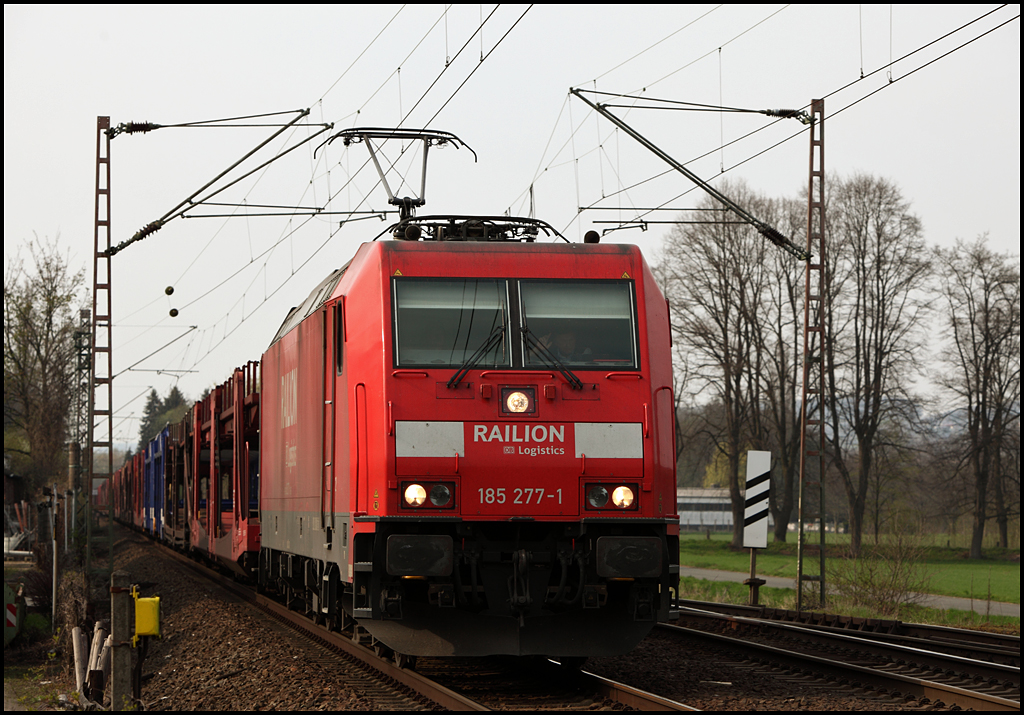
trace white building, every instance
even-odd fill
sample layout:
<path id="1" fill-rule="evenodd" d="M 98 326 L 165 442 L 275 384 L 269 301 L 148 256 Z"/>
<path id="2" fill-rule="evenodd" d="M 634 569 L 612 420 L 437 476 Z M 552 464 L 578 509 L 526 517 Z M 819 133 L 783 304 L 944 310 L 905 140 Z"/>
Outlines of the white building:
<path id="1" fill-rule="evenodd" d="M 677 510 L 679 514 L 681 531 L 731 531 L 733 527 L 732 508 L 728 489 L 720 488 L 678 488 L 677 493 Z M 769 514 L 769 528 L 775 523 Z"/>

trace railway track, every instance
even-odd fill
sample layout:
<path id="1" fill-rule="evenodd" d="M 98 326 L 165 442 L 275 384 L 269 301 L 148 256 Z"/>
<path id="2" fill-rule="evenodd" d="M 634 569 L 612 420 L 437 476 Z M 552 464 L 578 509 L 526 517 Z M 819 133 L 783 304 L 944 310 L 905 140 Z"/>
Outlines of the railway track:
<path id="1" fill-rule="evenodd" d="M 232 643 L 253 629 L 249 642 L 285 653 L 285 667 L 271 665 L 259 656 L 218 663 L 212 671 L 192 671 L 183 651 L 208 652 L 188 631 L 167 632 L 179 645 L 164 667 L 196 673 L 186 679 L 190 690 L 212 692 L 230 685 L 241 702 L 274 707 L 318 707 L 309 697 L 300 702 L 286 693 L 290 688 L 348 692 L 361 709 L 645 709 L 688 709 L 682 702 L 708 709 L 765 709 L 788 708 L 898 709 L 925 707 L 1019 708 L 1019 690 L 1015 701 L 1002 682 L 963 684 L 966 664 L 954 665 L 962 671 L 940 676 L 948 682 L 923 682 L 913 663 L 891 661 L 883 681 L 869 661 L 880 656 L 808 643 L 809 634 L 828 634 L 830 627 L 820 626 L 774 638 L 764 637 L 765 624 L 749 617 L 705 614 L 681 638 L 659 630 L 626 659 L 596 659 L 587 668 L 613 679 L 607 680 L 538 658 L 419 659 L 416 672 L 397 666 L 387 653 L 353 642 L 351 635 L 335 633 L 230 579 L 216 579 L 232 594 L 231 599 L 255 604 L 274 619 L 265 619 L 238 602 L 233 616 L 221 628 L 227 636 L 226 650 L 216 646 L 219 660 L 234 656 Z M 180 701 L 181 676 L 171 690 L 162 690 L 167 676 L 157 676 L 149 688 L 151 697 L 174 696 L 163 701 L 168 707 L 192 707 L 202 701 L 197 692 Z M 160 549 L 207 581 L 211 578 L 208 569 L 173 551 Z M 214 589 L 179 575 L 167 583 L 189 581 L 188 601 Z M 292 670 L 316 672 L 316 679 L 290 685 L 285 676 L 291 662 Z M 256 624 L 276 623 L 269 629 L 303 633 L 276 641 Z M 945 631 L 940 637 L 963 649 L 965 638 Z M 991 691 L 980 696 L 962 694 L 978 687 Z M 747 631 L 765 641 L 752 647 Z M 261 684 L 250 675 L 266 667 Z M 206 709 L 225 709 L 221 697 Z M 840 628 L 847 637 L 869 635 Z M 618 682 L 623 680 L 643 690 L 635 690 Z M 191 622 L 206 623 L 202 613 Z M 674 701 L 644 693 L 651 690 Z M 154 563 L 155 571 L 170 570 Z M 991 642 L 980 647 L 992 651 Z"/>
<path id="2" fill-rule="evenodd" d="M 677 603 L 681 607 L 727 615 L 793 623 L 825 631 L 855 633 L 870 633 L 876 640 L 933 650 L 974 659 L 1020 666 L 1020 637 L 984 631 L 959 629 L 935 625 L 909 623 L 897 620 L 852 617 L 826 613 L 707 602 L 680 599 Z"/>
<path id="3" fill-rule="evenodd" d="M 582 670 L 544 658 L 489 657 L 472 659 L 424 659 L 416 666 L 420 672 L 456 691 L 471 697 L 488 710 L 564 710 L 631 709 L 650 711 L 672 711 L 696 709 L 670 699 Z"/>
<path id="4" fill-rule="evenodd" d="M 453 659 L 419 658 L 416 671 L 402 665 L 402 660 L 382 649 L 356 642 L 351 635 L 331 631 L 263 594 L 257 594 L 246 585 L 217 573 L 173 550 L 163 548 L 162 552 L 201 577 L 214 581 L 218 586 L 270 616 L 277 622 L 368 672 L 366 683 L 361 686 L 377 700 L 395 704 L 394 709 L 442 709 L 463 711 L 508 710 L 588 710 L 592 709 L 693 710 L 685 705 L 573 667 L 544 659 L 500 658 Z"/>
<path id="5" fill-rule="evenodd" d="M 754 659 L 836 681 L 910 697 L 919 701 L 963 708 L 1020 710 L 1019 662 L 1014 665 L 922 647 L 920 633 L 910 636 L 913 644 L 887 633 L 853 632 L 843 628 L 801 625 L 777 620 L 723 614 L 682 605 L 680 609 L 682 626 L 661 626 L 662 630 L 687 638 L 711 639 L 750 653 Z M 1002 659 L 1012 658 L 1010 645 L 999 649 L 987 644 L 971 651 Z M 959 653 L 970 649 L 962 639 L 946 638 Z"/>

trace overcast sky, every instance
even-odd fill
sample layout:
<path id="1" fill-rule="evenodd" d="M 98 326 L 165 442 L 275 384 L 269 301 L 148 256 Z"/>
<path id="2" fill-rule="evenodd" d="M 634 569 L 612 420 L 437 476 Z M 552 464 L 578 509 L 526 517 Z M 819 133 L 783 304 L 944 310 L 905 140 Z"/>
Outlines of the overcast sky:
<path id="1" fill-rule="evenodd" d="M 430 153 L 425 214 L 529 214 L 531 185 L 536 214 L 575 241 L 601 221 L 633 218 L 632 207 L 686 208 L 701 198 L 686 179 L 668 167 L 573 96 L 570 87 L 737 108 L 800 108 L 824 96 L 827 174 L 872 173 L 897 183 L 922 221 L 928 243 L 946 246 L 987 233 L 997 250 L 1020 252 L 1020 26 L 1018 5 L 869 6 L 624 4 L 611 6 L 378 6 L 4 6 L 4 194 L 5 266 L 33 236 L 56 237 L 91 279 L 97 115 L 114 123 L 150 121 L 164 125 L 309 108 L 308 125 L 334 123 L 334 131 L 355 126 L 424 126 L 454 133 L 478 154 L 448 148 Z M 189 398 L 227 377 L 233 367 L 260 357 L 290 307 L 388 225 L 374 218 L 340 225 L 341 215 L 244 218 L 242 209 L 210 207 L 188 213 L 232 213 L 236 217 L 178 219 L 113 258 L 115 361 L 115 379 L 116 442 L 133 442 L 149 387 L 164 395 L 175 380 Z M 664 150 L 706 179 L 741 181 L 772 197 L 797 196 L 807 183 L 808 140 L 801 124 L 754 113 L 616 110 Z M 174 207 L 276 130 L 264 128 L 171 129 L 117 138 L 111 143 L 113 241 L 117 244 Z M 315 152 L 319 137 L 220 195 L 215 201 L 363 211 L 389 209 L 364 147 L 335 144 Z M 647 230 L 616 230 L 604 240 L 639 244 L 655 264 L 668 226 L 652 223 Z M 416 154 L 393 144 L 383 149 L 416 191 L 420 183 Z M 249 168 L 320 129 L 304 125 L 283 134 L 244 166 Z"/>

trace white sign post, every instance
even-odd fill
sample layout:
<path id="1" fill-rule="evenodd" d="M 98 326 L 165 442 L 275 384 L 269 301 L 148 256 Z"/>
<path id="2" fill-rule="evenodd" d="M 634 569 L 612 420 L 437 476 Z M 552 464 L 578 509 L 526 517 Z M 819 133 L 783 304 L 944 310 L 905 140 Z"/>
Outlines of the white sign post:
<path id="1" fill-rule="evenodd" d="M 758 588 L 766 583 L 763 579 L 756 578 L 756 549 L 767 547 L 771 453 L 764 451 L 748 451 L 747 457 L 743 546 L 750 549 L 750 577 L 743 582 L 750 587 L 749 605 L 758 605 Z"/>

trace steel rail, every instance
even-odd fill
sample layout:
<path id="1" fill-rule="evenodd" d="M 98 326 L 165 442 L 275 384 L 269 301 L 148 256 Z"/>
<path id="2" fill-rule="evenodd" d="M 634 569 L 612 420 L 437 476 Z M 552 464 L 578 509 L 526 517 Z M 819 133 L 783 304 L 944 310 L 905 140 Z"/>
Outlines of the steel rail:
<path id="1" fill-rule="evenodd" d="M 960 655 L 978 659 L 980 655 L 988 655 L 995 662 L 1019 665 L 1020 651 L 1020 637 L 1006 634 L 955 628 L 930 624 L 911 623 L 894 620 L 842 617 L 835 614 L 814 613 L 736 604 L 728 604 L 679 599 L 677 606 L 733 616 L 741 616 L 768 622 L 794 623 L 807 628 L 829 632 L 860 634 L 879 641 L 898 642 L 908 645 L 930 649 L 943 648 Z"/>
<path id="2" fill-rule="evenodd" d="M 856 680 L 860 683 L 896 691 L 905 694 L 966 708 L 1019 711 L 1021 702 L 958 687 L 869 667 L 846 663 L 822 657 L 790 651 L 781 648 L 684 627 L 661 624 L 663 628 L 691 637 L 696 637 L 714 641 L 742 650 L 760 652 L 776 665 L 785 664 L 802 670 L 812 666 L 818 672 L 842 680 Z"/>
<path id="3" fill-rule="evenodd" d="M 644 711 L 700 711 L 698 709 L 604 677 L 588 671 L 582 670 L 579 674 L 589 687 L 607 699 L 625 706 Z"/>
<path id="4" fill-rule="evenodd" d="M 356 643 L 349 637 L 317 626 L 304 616 L 265 596 L 256 593 L 247 586 L 216 574 L 201 564 L 176 551 L 168 549 L 167 553 L 199 575 L 216 583 L 235 596 L 309 637 L 320 641 L 332 649 L 338 650 L 370 667 L 401 685 L 449 710 L 458 711 L 488 711 L 488 707 L 457 693 L 413 671 L 400 668 L 376 655 L 371 649 Z"/>
<path id="5" fill-rule="evenodd" d="M 318 626 L 305 616 L 264 595 L 256 593 L 244 584 L 218 574 L 204 565 L 173 549 L 164 549 L 165 553 L 198 575 L 217 584 L 232 595 L 248 603 L 306 636 L 363 663 L 384 676 L 449 710 L 458 711 L 488 711 L 492 708 L 452 690 L 412 670 L 401 668 L 377 655 L 373 650 L 355 642 L 348 636 Z M 583 686 L 609 701 L 640 710 L 651 711 L 694 711 L 698 709 L 583 670 L 576 674 Z"/>
<path id="6" fill-rule="evenodd" d="M 824 633 L 854 635 L 872 642 L 896 645 L 928 651 L 938 648 L 943 648 L 937 653 L 952 656 L 957 656 L 974 661 L 996 663 L 1019 668 L 1020 653 L 1019 644 L 992 645 L 998 641 L 985 642 L 981 641 L 959 640 L 928 635 L 928 625 L 920 626 L 921 631 L 914 628 L 905 629 L 901 623 L 900 632 L 895 633 L 864 631 L 823 624 L 807 623 L 797 623 L 800 627 Z M 757 618 L 757 620 L 771 623 L 772 619 Z M 987 660 L 979 656 L 988 656 Z M 783 623 L 787 621 L 775 621 Z"/>
<path id="7" fill-rule="evenodd" d="M 262 610 L 286 622 L 310 637 L 321 641 L 332 648 L 338 649 L 404 686 L 449 710 L 458 711 L 486 711 L 491 709 L 484 705 L 451 690 L 412 670 L 404 669 L 383 659 L 367 647 L 357 644 L 345 635 L 327 630 L 314 624 L 302 615 L 288 609 L 283 605 L 265 596 L 255 594 L 245 591 L 251 602 Z"/>
<path id="8" fill-rule="evenodd" d="M 798 637 L 802 640 L 823 644 L 841 643 L 851 648 L 878 656 L 913 661 L 927 667 L 937 667 L 948 670 L 953 669 L 966 675 L 999 681 L 1015 681 L 1015 687 L 1019 688 L 1020 678 L 1020 667 L 981 660 L 898 643 L 883 642 L 869 634 L 857 633 L 835 629 L 830 631 L 798 624 L 735 616 L 725 616 L 715 613 L 684 609 L 685 615 L 711 618 L 789 633 Z"/>

